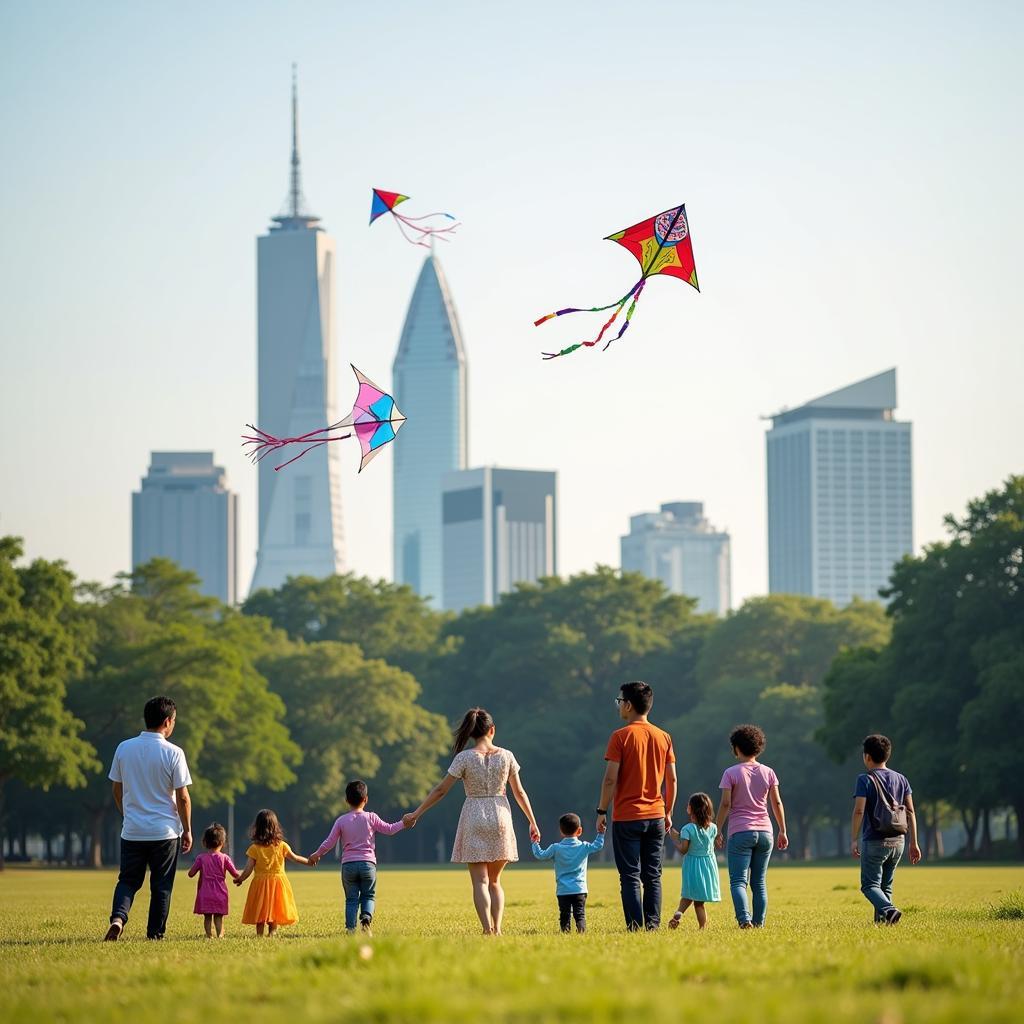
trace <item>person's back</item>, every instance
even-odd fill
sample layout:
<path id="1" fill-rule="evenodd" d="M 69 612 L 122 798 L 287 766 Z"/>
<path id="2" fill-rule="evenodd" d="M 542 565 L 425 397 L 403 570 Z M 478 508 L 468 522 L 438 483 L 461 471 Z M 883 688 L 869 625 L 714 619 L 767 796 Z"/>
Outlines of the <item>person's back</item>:
<path id="1" fill-rule="evenodd" d="M 123 820 L 122 839 L 152 841 L 177 838 L 183 830 L 175 800 L 175 790 L 190 783 L 184 752 L 158 732 L 148 730 L 119 744 L 114 755 L 110 778 L 123 786 L 122 797 Z"/>
<path id="2" fill-rule="evenodd" d="M 613 809 L 614 821 L 632 821 L 665 817 L 666 811 L 663 790 L 667 766 L 672 758 L 672 741 L 668 733 L 646 721 L 632 723 L 612 733 L 605 758 L 618 761 L 619 766 Z"/>

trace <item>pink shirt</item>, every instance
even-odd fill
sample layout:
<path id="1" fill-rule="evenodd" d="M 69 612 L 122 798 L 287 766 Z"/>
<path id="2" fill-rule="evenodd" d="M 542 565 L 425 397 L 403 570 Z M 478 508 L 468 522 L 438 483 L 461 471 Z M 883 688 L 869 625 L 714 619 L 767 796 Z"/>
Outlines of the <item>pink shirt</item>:
<path id="1" fill-rule="evenodd" d="M 728 831 L 730 835 L 746 831 L 763 831 L 772 832 L 772 825 L 768 815 L 767 800 L 771 787 L 780 785 L 774 770 L 753 760 L 736 764 L 724 771 L 719 789 L 731 791 L 731 807 L 729 815 Z"/>
<path id="2" fill-rule="evenodd" d="M 376 863 L 375 848 L 375 832 L 391 836 L 404 828 L 403 822 L 387 823 L 374 813 L 363 810 L 354 810 L 339 817 L 335 822 L 329 835 L 315 852 L 315 856 L 321 857 L 331 850 L 340 840 L 342 844 L 342 863 L 361 861 Z"/>

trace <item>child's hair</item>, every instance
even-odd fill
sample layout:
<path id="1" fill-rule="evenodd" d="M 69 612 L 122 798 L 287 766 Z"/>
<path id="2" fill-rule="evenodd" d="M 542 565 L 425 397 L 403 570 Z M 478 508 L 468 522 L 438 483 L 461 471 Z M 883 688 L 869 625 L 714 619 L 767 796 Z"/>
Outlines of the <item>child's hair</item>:
<path id="1" fill-rule="evenodd" d="M 348 783 L 346 787 L 345 794 L 346 800 L 349 805 L 355 807 L 365 802 L 368 797 L 368 791 L 366 783 L 361 780 L 355 780 Z"/>
<path id="2" fill-rule="evenodd" d="M 205 849 L 210 850 L 215 850 L 224 846 L 226 842 L 226 830 L 220 823 L 214 822 L 207 827 L 203 834 L 202 842 Z"/>
<path id="3" fill-rule="evenodd" d="M 891 756 L 892 746 L 891 740 L 887 736 L 880 734 L 870 734 L 863 740 L 863 750 L 875 764 L 879 764 L 887 762 Z"/>
<path id="4" fill-rule="evenodd" d="M 688 801 L 688 809 L 698 827 L 703 829 L 711 824 L 713 817 L 713 806 L 710 796 L 702 791 L 691 795 Z"/>
<path id="5" fill-rule="evenodd" d="M 766 743 L 765 734 L 761 728 L 751 724 L 744 724 L 734 728 L 729 737 L 730 745 L 743 755 L 756 757 L 765 749 Z"/>
<path id="6" fill-rule="evenodd" d="M 274 845 L 284 840 L 284 832 L 274 811 L 270 809 L 263 809 L 258 812 L 250 829 L 250 837 L 256 844 L 265 846 Z"/>
<path id="7" fill-rule="evenodd" d="M 568 837 L 576 835 L 581 827 L 581 818 L 576 814 L 571 812 L 562 815 L 559 819 L 559 826 L 561 834 Z"/>
<path id="8" fill-rule="evenodd" d="M 479 739 L 487 734 L 494 725 L 492 716 L 484 708 L 476 707 L 468 710 L 457 729 L 453 731 L 453 737 L 452 756 L 458 754 L 465 746 L 469 739 Z"/>

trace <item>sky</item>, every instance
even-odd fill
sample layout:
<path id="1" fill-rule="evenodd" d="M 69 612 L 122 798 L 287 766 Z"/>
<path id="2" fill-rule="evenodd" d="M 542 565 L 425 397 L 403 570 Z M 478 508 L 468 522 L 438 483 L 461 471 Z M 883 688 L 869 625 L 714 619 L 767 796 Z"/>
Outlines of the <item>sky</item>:
<path id="1" fill-rule="evenodd" d="M 242 426 L 256 416 L 255 239 L 283 207 L 288 185 L 290 64 L 298 64 L 304 194 L 338 244 L 337 344 L 340 405 L 352 394 L 350 360 L 385 387 L 424 250 L 407 245 L 386 220 L 367 228 L 371 186 L 410 194 L 409 213 L 451 209 L 462 221 L 456 240 L 438 250 L 459 313 L 469 361 L 469 463 L 559 470 L 561 574 L 617 563 L 629 516 L 674 500 L 703 500 L 709 520 L 732 533 L 733 604 L 767 589 L 764 415 L 897 366 L 900 419 L 913 421 L 915 546 L 943 538 L 942 517 L 1024 469 L 1024 292 L 1019 282 L 1024 144 L 1022 125 L 1024 6 L 1016 3 L 639 2 L 481 3 L 444 0 L 377 5 L 334 2 L 94 3 L 1 0 L 0 30 L 0 533 L 23 536 L 28 555 L 64 559 L 81 578 L 105 581 L 130 568 L 131 498 L 154 450 L 213 450 L 240 499 L 240 587 L 246 593 L 256 558 L 256 476 L 239 449 Z M 686 203 L 702 292 L 667 278 L 651 281 L 623 342 L 544 363 L 539 356 L 600 326 L 582 315 L 532 327 L 537 316 L 568 305 L 605 305 L 635 281 L 634 258 L 603 236 L 681 202 Z M 391 576 L 391 454 L 357 477 L 358 455 L 342 452 L 346 566 L 373 577 Z"/>

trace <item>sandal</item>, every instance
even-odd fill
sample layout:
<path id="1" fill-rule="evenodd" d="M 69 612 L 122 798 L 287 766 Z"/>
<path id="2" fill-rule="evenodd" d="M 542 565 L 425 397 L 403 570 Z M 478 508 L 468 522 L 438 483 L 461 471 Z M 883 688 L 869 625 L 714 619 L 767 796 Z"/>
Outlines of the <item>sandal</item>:
<path id="1" fill-rule="evenodd" d="M 682 912 L 677 910 L 668 923 L 668 927 L 673 930 L 678 928 L 682 918 Z"/>

